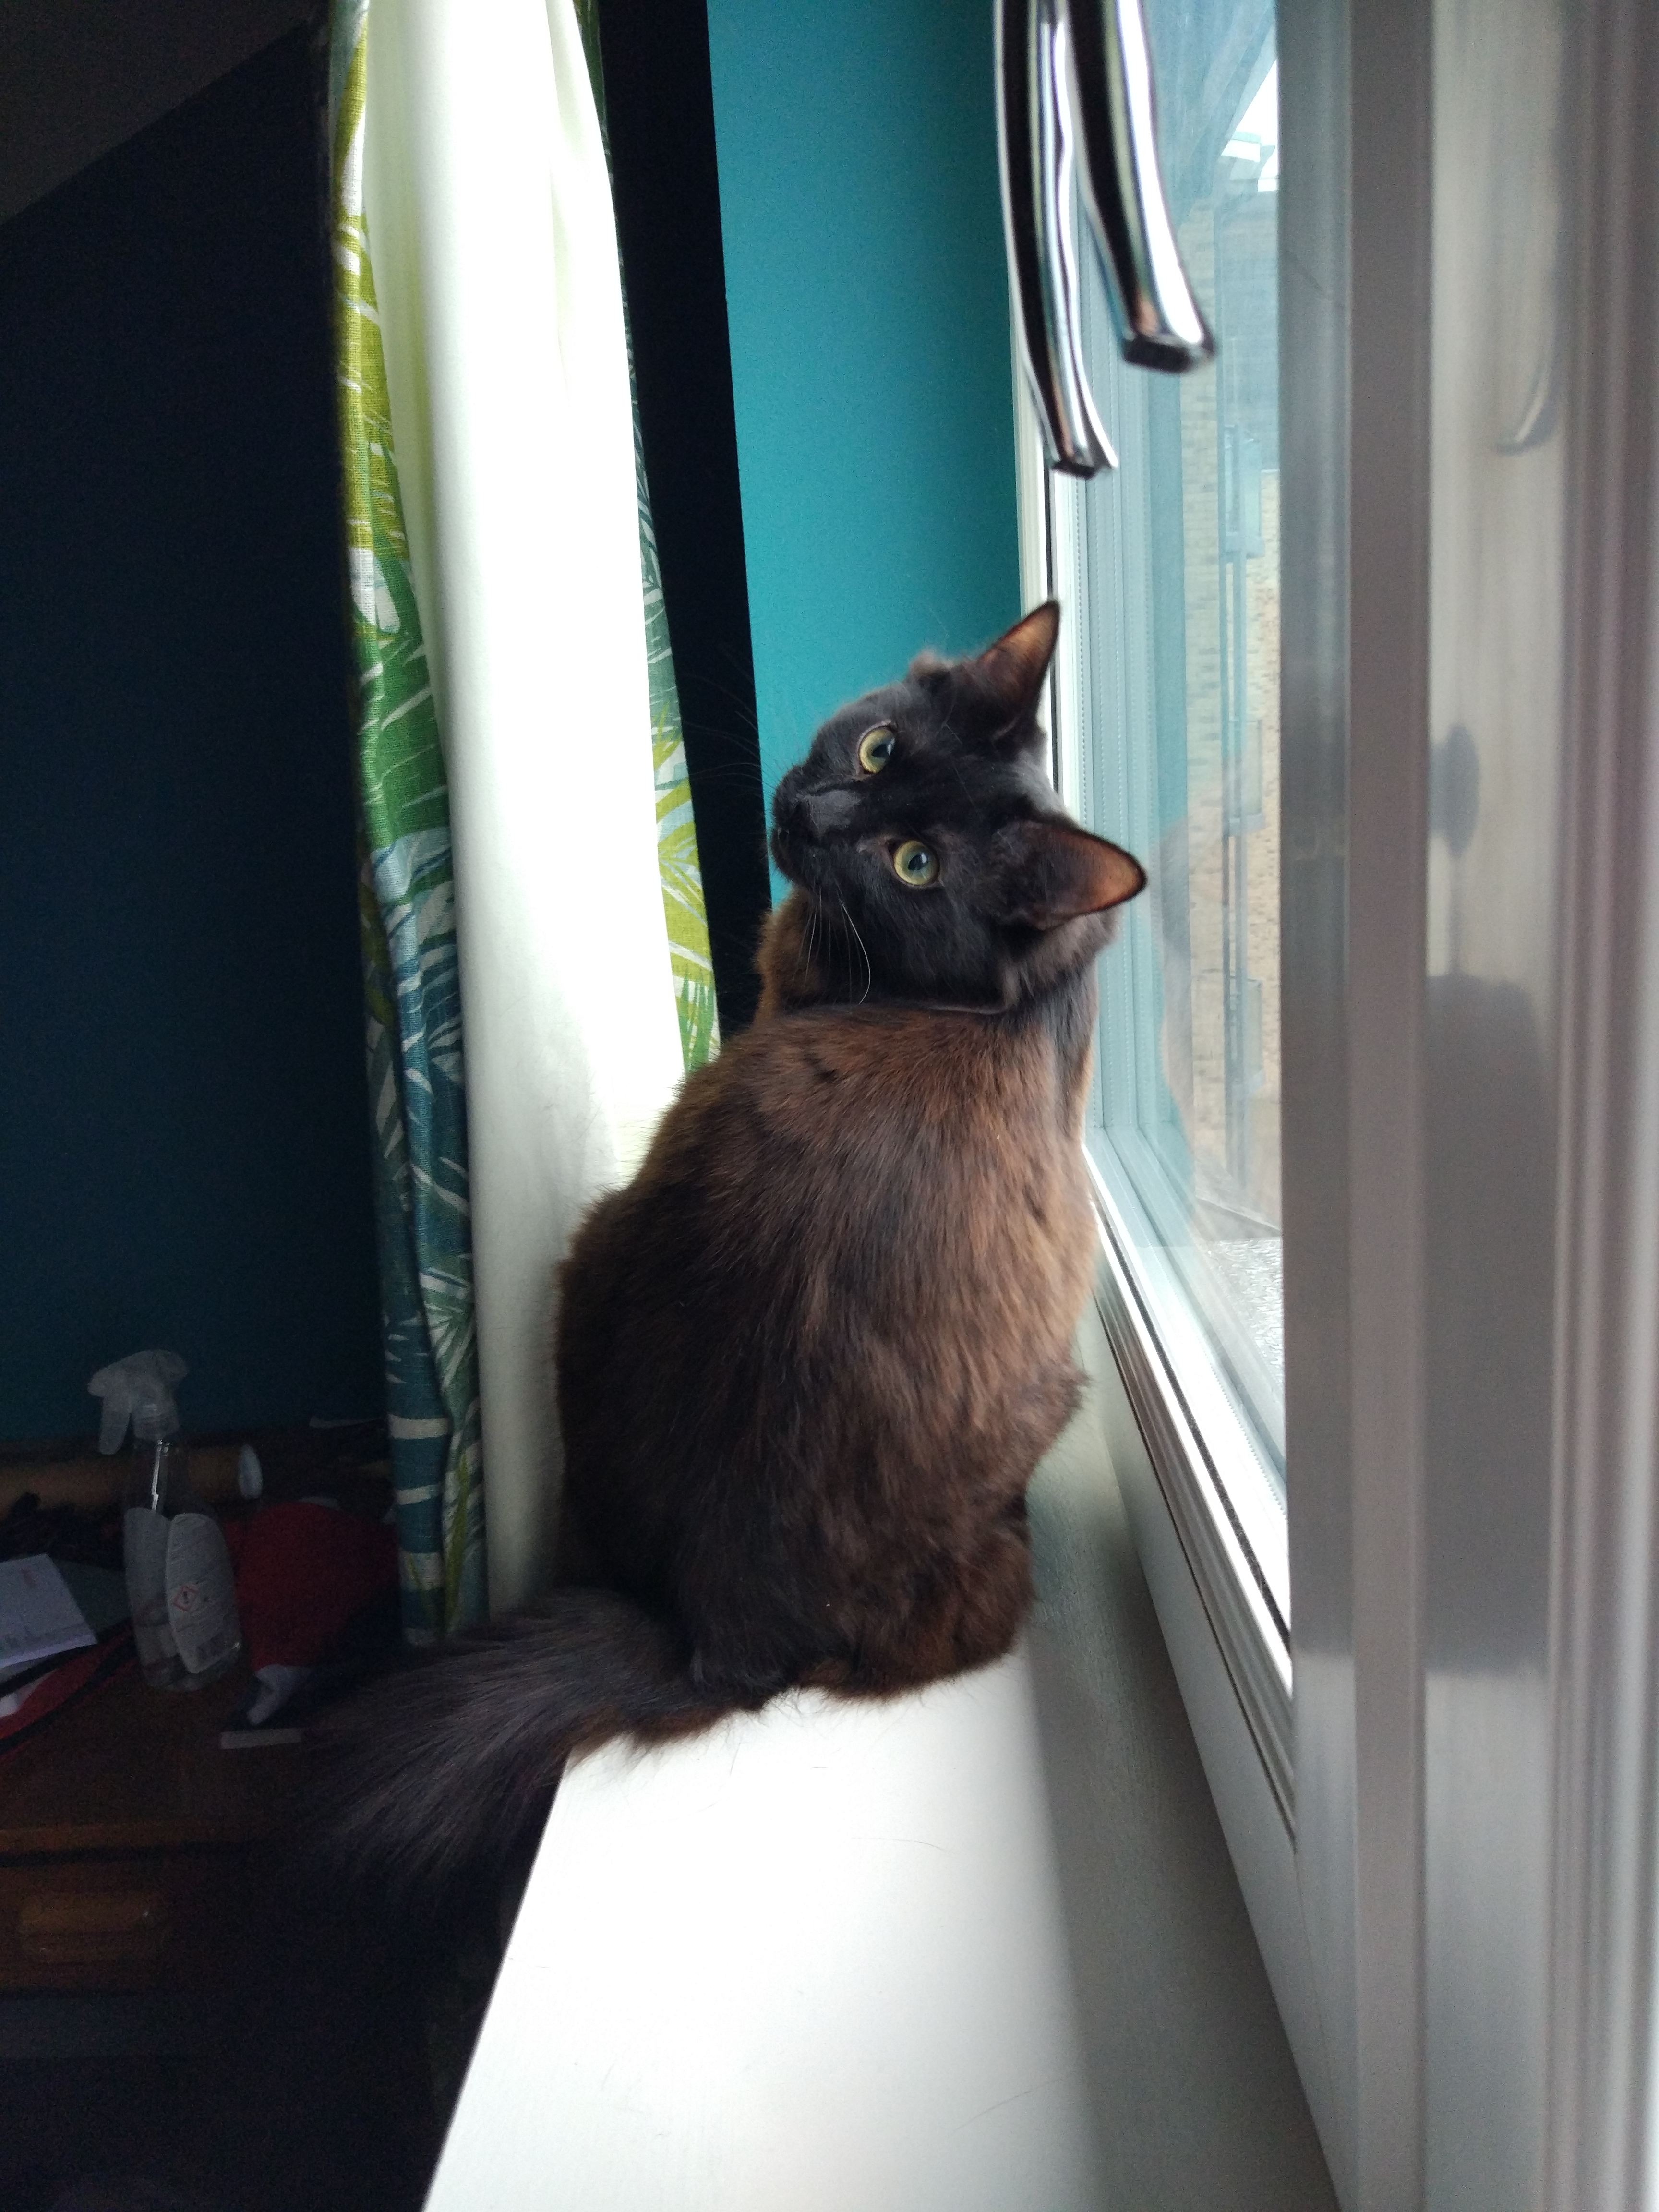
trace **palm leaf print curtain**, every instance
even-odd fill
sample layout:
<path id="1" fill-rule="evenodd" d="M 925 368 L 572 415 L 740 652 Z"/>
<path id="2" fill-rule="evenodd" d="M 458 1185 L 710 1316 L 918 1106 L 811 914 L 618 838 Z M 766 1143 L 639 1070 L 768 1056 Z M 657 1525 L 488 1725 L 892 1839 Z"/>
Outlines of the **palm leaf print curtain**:
<path id="1" fill-rule="evenodd" d="M 719 1041 L 713 965 L 682 723 L 641 453 L 639 467 L 641 541 L 652 717 L 652 748 L 657 803 L 659 867 L 684 1065 L 688 1071 L 705 1062 Z"/>
<path id="2" fill-rule="evenodd" d="M 364 974 L 384 1348 L 405 1638 L 422 1644 L 479 1620 L 485 1607 L 483 1489 L 461 1024 L 448 793 L 399 490 L 361 182 L 368 0 L 349 0 L 337 11 L 331 56 L 331 135 L 337 395 L 357 700 L 361 947 Z"/>
<path id="3" fill-rule="evenodd" d="M 714 974 L 678 697 L 649 495 L 636 392 L 633 388 L 631 330 L 629 333 L 630 393 L 633 404 L 636 478 L 659 835 L 659 855 L 684 1064 L 688 1070 L 706 1061 L 718 1038 Z M 609 149 L 597 0 L 574 0 L 602 134 Z M 627 321 L 625 278 L 623 310 Z"/>
<path id="4" fill-rule="evenodd" d="M 447 437 L 443 380 L 476 325 L 443 305 L 458 266 L 442 188 L 418 167 L 434 139 L 489 158 L 488 106 L 445 56 L 447 40 L 477 62 L 487 92 L 492 27 L 503 33 L 502 69 L 552 64 L 548 173 L 579 249 L 607 252 L 620 305 L 607 179 L 597 224 L 592 179 L 569 168 L 597 126 L 572 107 L 569 1 L 458 0 L 336 0 L 331 31 L 331 111 L 338 391 L 358 694 L 358 763 L 364 852 L 362 911 L 388 1392 L 408 1636 L 423 1641 L 478 1619 L 485 1605 L 484 1447 L 490 1461 L 489 1594 L 497 1607 L 520 1600 L 546 1564 L 545 1494 L 556 1475 L 543 1294 L 568 1229 L 595 1191 L 628 1169 L 672 1083 L 653 1037 L 651 962 L 661 957 L 678 1028 L 677 1069 L 698 1065 L 715 1044 L 713 977 L 689 784 L 636 413 L 629 390 L 637 545 L 632 617 L 608 609 L 617 675 L 604 684 L 604 730 L 575 708 L 559 717 L 559 657 L 545 656 L 508 711 L 487 695 L 511 652 L 530 660 L 525 625 L 488 617 L 522 585 L 525 552 L 478 537 L 464 495 L 482 465 L 465 409 Z M 598 741 L 639 746 L 640 799 L 653 808 L 658 941 L 605 929 L 607 821 L 584 821 L 582 770 Z M 606 287 L 580 284 L 582 264 L 556 225 L 563 288 L 526 257 L 523 320 L 533 345 L 549 312 L 562 313 L 558 358 L 580 357 L 588 332 L 567 327 L 574 294 L 582 323 L 605 320 Z M 541 869 L 565 882 L 590 870 L 595 927 L 550 925 Z M 592 504 L 545 495 L 531 558 L 548 557 L 547 532 L 591 531 Z M 460 1027 L 465 993 L 473 1069 L 473 1219 Z M 605 811 L 632 836 L 633 784 L 612 770 Z M 493 561 L 497 580 L 481 618 L 464 598 Z M 515 847 L 510 826 L 541 813 L 548 836 Z M 514 404 L 536 406 L 534 380 L 507 378 Z M 379 165 L 365 178 L 366 122 L 380 131 Z M 370 258 L 370 210 L 383 251 L 380 292 Z M 399 482 L 394 416 L 416 473 Z M 639 721 L 625 665 L 638 656 Z M 549 379 L 549 413 L 573 404 Z M 478 1326 L 474 1328 L 474 1228 L 478 1237 Z M 386 79 L 371 78 L 371 56 L 384 48 Z M 606 331 L 591 339 L 606 375 Z M 556 616 L 556 589 L 533 603 Z"/>

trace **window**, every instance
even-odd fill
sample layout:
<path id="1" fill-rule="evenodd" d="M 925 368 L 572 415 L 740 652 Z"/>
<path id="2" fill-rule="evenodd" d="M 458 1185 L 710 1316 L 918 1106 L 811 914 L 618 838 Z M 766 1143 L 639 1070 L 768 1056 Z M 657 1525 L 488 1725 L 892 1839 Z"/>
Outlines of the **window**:
<path id="1" fill-rule="evenodd" d="M 1652 1139 L 1659 1074 L 1658 494 L 1653 428 L 1659 202 L 1651 155 L 1659 60 L 1651 1 L 1280 0 L 1147 0 L 1170 227 L 1219 342 L 1217 363 L 1169 381 L 1120 368 L 1085 248 L 1034 312 L 1014 167 L 1009 228 L 1023 346 L 1085 371 L 1122 468 L 1082 485 L 1022 465 L 1027 574 L 1068 603 L 1054 706 L 1060 781 L 1071 803 L 1151 860 L 1154 888 L 1103 961 L 1103 1070 L 1090 1138 L 1105 1229 L 1111 1447 L 1218 1809 L 1343 2204 L 1508 2212 L 1653 2203 L 1659 2116 L 1655 1623 L 1659 1502 L 1659 1193 Z M 1131 221 L 1118 100 L 1084 112 L 1091 183 L 1121 284 Z M 1033 362 L 1053 451 L 1084 467 L 1100 445 L 1062 437 L 1069 386 Z M 1039 0 L 1087 60 L 1095 0 Z"/>
<path id="2" fill-rule="evenodd" d="M 1186 101 L 1178 52 L 1158 81 L 1177 90 L 1160 108 L 1160 153 L 1177 243 L 1218 337 L 1216 361 L 1176 378 L 1123 366 L 1097 256 L 1081 256 L 1083 364 L 1120 466 L 1087 480 L 1049 480 L 1050 575 L 1070 617 L 1054 704 L 1059 782 L 1079 817 L 1145 860 L 1151 881 L 1100 966 L 1102 1009 L 1088 1145 L 1113 1249 L 1114 1343 L 1127 1372 L 1139 1372 L 1142 1425 L 1181 1421 L 1183 1447 L 1166 1455 L 1182 1492 L 1171 1499 L 1188 1547 L 1212 1553 L 1212 1604 L 1229 1613 L 1234 1670 L 1251 1682 L 1252 1723 L 1288 1812 L 1290 1664 L 1279 1165 L 1279 520 L 1277 73 L 1272 13 L 1239 6 L 1229 64 Z"/>

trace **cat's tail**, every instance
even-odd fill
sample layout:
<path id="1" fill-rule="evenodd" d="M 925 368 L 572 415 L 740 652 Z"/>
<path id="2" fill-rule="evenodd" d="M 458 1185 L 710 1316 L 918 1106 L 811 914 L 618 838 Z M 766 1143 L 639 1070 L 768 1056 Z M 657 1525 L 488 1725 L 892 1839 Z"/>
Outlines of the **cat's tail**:
<path id="1" fill-rule="evenodd" d="M 615 1592 L 574 1588 L 556 1591 L 534 1614 L 513 1618 L 422 1657 L 360 1692 L 325 1729 L 326 1775 L 311 1824 L 330 1871 L 383 1899 L 437 1895 L 465 1871 L 500 1869 L 535 1843 L 565 1764 L 574 1754 L 622 1735 L 653 1742 L 696 1732 L 750 1700 L 696 1686 L 683 1643 L 672 1628 Z"/>

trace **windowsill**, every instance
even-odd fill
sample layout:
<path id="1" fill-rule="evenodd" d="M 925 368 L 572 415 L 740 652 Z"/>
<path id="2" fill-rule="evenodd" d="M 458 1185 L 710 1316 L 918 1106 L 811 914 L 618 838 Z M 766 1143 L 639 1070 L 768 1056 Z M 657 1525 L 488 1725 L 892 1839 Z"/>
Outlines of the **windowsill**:
<path id="1" fill-rule="evenodd" d="M 570 2205 L 587 2212 L 832 2207 L 1007 2208 L 1014 2174 L 1034 2212 L 1091 2205 L 1085 2109 L 1042 1797 L 1027 1663 L 1018 1656 L 994 1668 L 887 1705 L 850 1705 L 812 1692 L 734 1719 L 706 1738 L 642 1753 L 614 1746 L 577 1765 L 562 1788 L 513 1934 L 430 2197 L 430 2212 Z"/>
<path id="2" fill-rule="evenodd" d="M 997 1667 L 885 1705 L 857 1705 L 810 1693 L 733 1720 L 708 1737 L 643 1753 L 613 1746 L 572 1770 L 550 1820 L 428 2201 L 429 2212 L 639 2212 L 653 2204 L 688 2212 L 1082 2212 L 1103 2202 L 1162 2212 L 1214 2202 L 1237 2212 L 1326 2212 L 1333 2201 L 1128 1530 L 1091 1398 L 1033 1486 L 1033 1524 L 1046 1601 L 1023 1649 Z"/>

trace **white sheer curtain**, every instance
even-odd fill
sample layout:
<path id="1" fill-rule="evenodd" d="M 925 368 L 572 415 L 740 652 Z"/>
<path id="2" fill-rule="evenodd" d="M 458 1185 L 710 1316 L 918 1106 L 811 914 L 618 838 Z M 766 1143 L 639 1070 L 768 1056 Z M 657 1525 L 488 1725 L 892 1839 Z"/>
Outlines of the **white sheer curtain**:
<path id="1" fill-rule="evenodd" d="M 681 1054 L 658 863 L 630 398 L 614 221 L 605 155 L 578 27 L 568 0 L 372 0 L 362 187 L 404 504 L 450 784 L 465 1045 L 490 1600 L 496 1613 L 523 1601 L 547 1566 L 559 1475 L 551 1359 L 556 1266 L 586 1203 L 631 1170 L 681 1074 Z"/>

